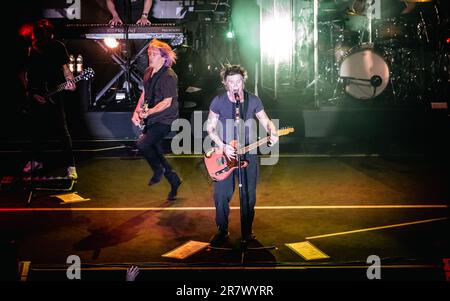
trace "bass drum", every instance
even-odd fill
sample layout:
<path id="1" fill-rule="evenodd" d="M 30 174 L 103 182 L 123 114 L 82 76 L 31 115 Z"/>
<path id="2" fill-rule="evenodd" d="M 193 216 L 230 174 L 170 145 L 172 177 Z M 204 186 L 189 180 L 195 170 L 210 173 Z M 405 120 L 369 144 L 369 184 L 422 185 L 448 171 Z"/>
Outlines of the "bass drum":
<path id="1" fill-rule="evenodd" d="M 375 97 L 382 93 L 386 88 L 389 82 L 390 72 L 389 67 L 384 58 L 380 55 L 376 53 L 371 45 L 363 45 L 352 48 L 344 58 L 340 67 L 339 75 L 343 82 L 346 93 L 358 99 L 370 99 Z"/>

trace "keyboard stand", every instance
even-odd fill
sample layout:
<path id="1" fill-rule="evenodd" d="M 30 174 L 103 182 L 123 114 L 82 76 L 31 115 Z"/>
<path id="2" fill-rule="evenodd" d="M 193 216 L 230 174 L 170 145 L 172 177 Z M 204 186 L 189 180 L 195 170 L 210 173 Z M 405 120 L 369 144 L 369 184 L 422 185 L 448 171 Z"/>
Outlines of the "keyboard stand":
<path id="1" fill-rule="evenodd" d="M 128 66 L 127 61 L 117 54 L 113 53 L 110 55 L 114 62 L 120 66 L 121 70 L 97 93 L 93 106 L 97 106 L 99 100 L 111 87 L 119 78 L 127 72 L 132 80 L 139 86 L 142 82 L 142 77 L 134 72 L 130 67 L 134 64 L 137 59 L 143 52 L 147 50 L 148 46 L 147 42 L 146 45 L 139 50 L 138 53 L 133 56 L 130 61 Z M 105 46 L 101 40 L 94 40 L 105 52 L 108 52 L 108 48 Z"/>

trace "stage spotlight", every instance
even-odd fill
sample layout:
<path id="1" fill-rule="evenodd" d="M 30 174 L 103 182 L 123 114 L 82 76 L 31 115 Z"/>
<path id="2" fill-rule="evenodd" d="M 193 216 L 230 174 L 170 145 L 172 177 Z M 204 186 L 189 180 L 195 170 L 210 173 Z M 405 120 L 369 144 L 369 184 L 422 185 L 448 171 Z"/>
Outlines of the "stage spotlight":
<path id="1" fill-rule="evenodd" d="M 226 35 L 227 38 L 229 39 L 233 39 L 234 37 L 234 32 L 232 31 L 228 31 Z"/>
<path id="2" fill-rule="evenodd" d="M 261 86 L 268 89 L 273 92 L 273 97 L 276 98 L 280 89 L 284 89 L 290 85 L 293 77 L 292 72 L 294 67 L 293 60 L 293 51 L 295 44 L 295 34 L 293 30 L 294 27 L 292 13 L 293 9 L 291 0 L 275 0 L 273 1 L 263 1 L 260 10 L 260 43 L 261 63 L 260 67 L 261 75 Z"/>
<path id="3" fill-rule="evenodd" d="M 25 38 L 30 39 L 32 38 L 33 30 L 33 24 L 31 23 L 26 23 L 22 25 L 21 25 L 18 31 L 20 35 L 24 37 Z"/>
<path id="4" fill-rule="evenodd" d="M 105 38 L 104 41 L 105 45 L 109 48 L 113 49 L 117 47 L 119 45 L 118 41 L 114 38 Z"/>
<path id="5" fill-rule="evenodd" d="M 280 14 L 270 18 L 264 19 L 261 25 L 260 37 L 261 39 L 261 51 L 264 56 L 268 56 L 271 60 L 285 63 L 288 62 L 292 54 L 292 45 L 294 41 L 294 34 L 292 30 L 292 22 L 289 15 Z"/>

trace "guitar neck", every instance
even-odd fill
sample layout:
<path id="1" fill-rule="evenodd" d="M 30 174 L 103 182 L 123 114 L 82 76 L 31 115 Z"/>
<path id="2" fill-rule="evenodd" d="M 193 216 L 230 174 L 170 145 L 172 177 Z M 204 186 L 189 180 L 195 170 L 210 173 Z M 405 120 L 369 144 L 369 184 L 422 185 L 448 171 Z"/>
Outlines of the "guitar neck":
<path id="1" fill-rule="evenodd" d="M 271 137 L 267 136 L 249 145 L 239 149 L 238 152 L 238 154 L 242 155 L 268 142 L 270 138 Z M 292 132 L 294 132 L 294 128 L 282 128 L 284 129 L 280 129 L 277 131 L 277 135 L 278 137 L 286 135 Z"/>
<path id="2" fill-rule="evenodd" d="M 63 82 L 65 83 L 62 83 L 46 94 L 46 97 L 49 97 L 59 92 L 60 92 L 65 89 L 65 86 L 67 82 Z M 70 80 L 74 83 L 76 83 L 83 79 L 84 78 L 80 75 L 79 75 L 72 80 Z"/>
<path id="3" fill-rule="evenodd" d="M 242 155 L 262 145 L 267 143 L 269 141 L 269 137 L 265 137 L 251 144 L 240 149 L 239 149 L 238 153 L 241 155 Z"/>

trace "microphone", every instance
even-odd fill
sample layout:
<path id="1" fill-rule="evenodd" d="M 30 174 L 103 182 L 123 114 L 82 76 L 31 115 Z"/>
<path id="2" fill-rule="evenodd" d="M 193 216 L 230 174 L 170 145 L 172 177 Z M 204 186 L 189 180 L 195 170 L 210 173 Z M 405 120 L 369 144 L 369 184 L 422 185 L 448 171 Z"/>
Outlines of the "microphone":
<path id="1" fill-rule="evenodd" d="M 376 75 L 375 75 L 371 77 L 370 82 L 373 87 L 377 87 L 381 85 L 382 83 L 382 78 L 380 76 Z"/>
<path id="2" fill-rule="evenodd" d="M 234 96 L 236 101 L 239 102 L 240 101 L 240 97 L 238 91 L 234 91 Z"/>

